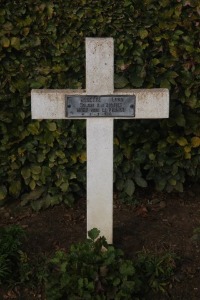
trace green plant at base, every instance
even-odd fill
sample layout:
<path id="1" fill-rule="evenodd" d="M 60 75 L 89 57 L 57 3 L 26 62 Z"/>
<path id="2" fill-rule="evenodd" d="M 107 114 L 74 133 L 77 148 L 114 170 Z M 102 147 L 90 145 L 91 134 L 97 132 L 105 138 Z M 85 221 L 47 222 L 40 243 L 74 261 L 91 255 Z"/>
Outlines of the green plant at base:
<path id="1" fill-rule="evenodd" d="M 46 294 L 48 300 L 58 300 L 67 299 L 71 300 L 80 299 L 91 299 L 102 300 L 113 299 L 117 300 L 122 299 L 145 299 L 145 293 L 150 290 L 157 291 L 164 291 L 164 287 L 173 271 L 174 265 L 168 265 L 168 260 L 164 257 L 159 260 L 154 259 L 144 255 L 134 261 L 125 259 L 122 251 L 114 248 L 112 245 L 108 245 L 104 237 L 99 237 L 99 231 L 93 228 L 88 234 L 89 238 L 84 242 L 72 246 L 68 254 L 62 251 L 57 251 L 55 255 L 51 260 L 49 266 L 49 271 L 46 283 Z"/>
<path id="2" fill-rule="evenodd" d="M 0 231 L 0 284 L 5 286 L 10 285 L 18 285 L 22 286 L 25 285 L 31 288 L 42 286 L 47 274 L 46 269 L 47 263 L 47 257 L 40 255 L 39 257 L 35 257 L 30 260 L 30 258 L 27 253 L 23 251 L 23 245 L 22 243 L 25 237 L 25 233 L 23 229 L 19 226 L 8 226 L 10 227 L 1 228 Z"/>
<path id="3" fill-rule="evenodd" d="M 3 283 L 10 282 L 15 280 L 19 281 L 20 273 L 19 269 L 20 271 L 21 256 L 22 252 L 21 250 L 22 240 L 25 236 L 23 229 L 18 226 L 9 226 L 11 227 L 1 228 L 0 231 L 0 284 Z"/>
<path id="4" fill-rule="evenodd" d="M 136 265 L 136 270 L 138 271 L 139 277 L 142 282 L 148 282 L 146 283 L 148 284 L 144 285 L 144 289 L 147 293 L 151 290 L 152 290 L 156 292 L 165 292 L 165 288 L 168 282 L 168 281 L 172 274 L 173 270 L 175 267 L 175 258 L 174 254 L 168 253 L 164 255 L 154 255 L 150 253 L 144 251 L 139 253 L 137 258 Z"/>
<path id="5" fill-rule="evenodd" d="M 105 237 L 99 237 L 100 232 L 95 228 L 88 232 L 88 240 L 71 246 L 69 253 L 62 251 L 57 251 L 54 256 L 50 261 L 45 257 L 40 256 L 30 260 L 26 253 L 22 251 L 22 240 L 25 235 L 23 230 L 18 225 L 0 229 L 0 284 L 7 285 L 14 284 L 23 288 L 25 286 L 31 289 L 37 290 L 45 286 L 47 300 L 74 300 L 78 299 L 85 300 L 89 299 L 100 300 L 104 300 L 113 299 L 118 300 L 123 299 L 140 300 L 145 299 L 149 292 L 164 292 L 167 284 L 172 274 L 175 267 L 174 260 L 174 256 L 169 253 L 163 256 L 158 256 L 143 252 L 139 253 L 134 260 L 125 259 L 122 251 L 107 243 Z"/>

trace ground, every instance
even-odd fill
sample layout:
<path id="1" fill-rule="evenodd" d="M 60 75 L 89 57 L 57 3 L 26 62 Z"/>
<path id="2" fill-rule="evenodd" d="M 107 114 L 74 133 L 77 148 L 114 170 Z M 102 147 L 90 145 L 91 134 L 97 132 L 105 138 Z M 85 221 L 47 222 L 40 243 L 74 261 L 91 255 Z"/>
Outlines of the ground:
<path id="1" fill-rule="evenodd" d="M 115 199 L 114 204 L 114 244 L 117 248 L 121 248 L 127 257 L 134 257 L 135 253 L 142 250 L 159 253 L 173 252 L 179 257 L 174 275 L 168 287 L 166 295 L 158 295 L 152 299 L 161 300 L 173 299 L 176 300 L 200 300 L 200 188 L 197 184 L 188 188 L 184 193 L 174 194 L 158 193 L 146 190 L 142 191 L 136 195 L 138 202 L 137 206 L 123 204 Z M 7 206 L 0 208 L 0 226 L 5 226 L 9 224 L 20 224 L 26 231 L 28 236 L 25 247 L 28 254 L 34 256 L 42 253 L 50 256 L 56 249 L 64 249 L 68 250 L 72 243 L 83 241 L 86 236 L 86 200 L 80 199 L 72 209 L 62 205 L 54 207 L 45 211 L 38 212 L 34 212 L 28 207 L 21 207 L 20 202 L 7 205 Z M 27 296 L 22 297 L 17 290 L 3 292 L 0 290 L 0 298 L 5 299 L 44 300 L 42 293 L 35 294 L 32 292 Z M 198 232 L 195 234 L 195 228 Z"/>

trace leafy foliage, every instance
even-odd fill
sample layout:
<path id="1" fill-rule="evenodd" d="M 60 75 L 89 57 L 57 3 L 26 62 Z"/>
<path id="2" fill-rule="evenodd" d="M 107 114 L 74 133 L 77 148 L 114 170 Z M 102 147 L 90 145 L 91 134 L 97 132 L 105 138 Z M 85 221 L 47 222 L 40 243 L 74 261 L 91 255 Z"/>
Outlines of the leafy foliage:
<path id="1" fill-rule="evenodd" d="M 72 245 L 69 253 L 58 251 L 50 263 L 50 272 L 47 278 L 46 285 L 47 300 L 76 299 L 144 299 L 145 294 L 151 291 L 160 291 L 164 292 L 164 287 L 173 272 L 174 266 L 174 261 L 172 255 L 167 255 L 159 258 L 152 255 L 140 254 L 136 260 L 134 261 L 124 259 L 122 251 L 116 249 L 112 246 L 108 245 L 104 237 L 98 237 L 99 232 L 94 228 L 88 234 L 91 238 L 84 242 L 76 245 Z"/>
<path id="2" fill-rule="evenodd" d="M 174 256 L 169 253 L 163 256 L 158 256 L 143 252 L 139 253 L 134 260 L 126 260 L 122 251 L 107 243 L 104 237 L 99 237 L 100 231 L 95 228 L 88 232 L 88 239 L 81 243 L 72 245 L 69 252 L 57 251 L 51 259 L 41 255 L 32 259 L 24 252 L 22 242 L 25 235 L 24 231 L 18 226 L 13 226 L 0 229 L 0 285 L 5 287 L 14 285 L 20 287 L 26 286 L 34 290 L 40 288 L 45 291 L 46 298 L 49 300 L 74 299 L 136 299 L 144 299 L 149 292 L 165 292 L 165 288 L 173 273 L 175 267 Z"/>
<path id="3" fill-rule="evenodd" d="M 155 292 L 159 292 L 160 291 L 165 292 L 165 290 L 168 280 L 171 276 L 175 267 L 175 264 L 174 255 L 170 253 L 166 253 L 166 254 L 162 256 L 154 255 L 151 253 L 145 252 L 139 252 L 136 264 L 136 268 L 138 271 L 139 277 L 142 283 L 143 282 L 148 282 L 148 286 L 147 284 L 146 288 L 144 284 L 143 289 L 148 293 L 151 289 Z M 141 272 L 138 270 L 142 270 Z"/>
<path id="4" fill-rule="evenodd" d="M 21 250 L 22 240 L 25 236 L 24 231 L 20 228 L 22 227 L 14 226 L 10 226 L 12 227 L 0 228 L 0 284 L 3 283 L 9 282 L 13 280 L 17 280 L 19 279 L 21 259 L 22 252 Z"/>
<path id="5" fill-rule="evenodd" d="M 25 240 L 26 235 L 24 231 L 20 226 L 13 225 L 4 228 L 0 228 L 0 286 L 4 287 L 16 285 L 25 285 L 31 288 L 38 287 L 42 286 L 47 275 L 47 257 L 41 255 L 38 257 L 32 257 L 31 259 L 23 249 L 23 244 Z"/>
<path id="6" fill-rule="evenodd" d="M 200 6 L 197 0 L 184 1 L 152 0 L 94 1 L 90 0 L 66 1 L 42 1 L 37 0 L 13 1 L 2 0 L 0 6 L 0 103 L 1 107 L 0 122 L 0 158 L 1 162 L 0 175 L 0 202 L 10 197 L 17 198 L 23 194 L 22 204 L 30 202 L 33 208 L 37 210 L 57 204 L 62 201 L 71 206 L 75 195 L 81 195 L 85 185 L 85 123 L 81 121 L 30 121 L 30 92 L 32 88 L 84 88 L 84 75 L 85 54 L 84 45 L 85 37 L 113 36 L 115 43 L 115 88 L 141 88 L 166 87 L 170 89 L 170 119 L 157 121 L 144 120 L 135 122 L 125 121 L 117 121 L 115 125 L 115 188 L 120 192 L 121 198 L 131 199 L 136 186 L 145 187 L 150 183 L 155 185 L 158 190 L 175 190 L 182 191 L 186 179 L 199 180 L 200 176 L 200 108 L 199 91 L 200 77 L 199 22 Z"/>

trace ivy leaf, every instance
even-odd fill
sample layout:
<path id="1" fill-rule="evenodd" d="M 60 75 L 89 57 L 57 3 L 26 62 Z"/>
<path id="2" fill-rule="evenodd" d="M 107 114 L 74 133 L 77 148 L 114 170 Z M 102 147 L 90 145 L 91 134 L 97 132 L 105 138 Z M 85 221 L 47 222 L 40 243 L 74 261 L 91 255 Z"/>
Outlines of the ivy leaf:
<path id="1" fill-rule="evenodd" d="M 162 81 L 160 85 L 161 88 L 169 88 L 170 90 L 171 85 L 169 81 L 170 80 L 165 79 L 163 80 Z"/>
<path id="2" fill-rule="evenodd" d="M 43 174 L 46 178 L 47 177 L 51 175 L 51 169 L 49 167 L 45 166 L 43 166 L 42 169 L 42 176 Z"/>
<path id="3" fill-rule="evenodd" d="M 21 181 L 17 180 L 15 181 L 13 181 L 9 187 L 9 194 L 15 197 L 18 197 L 20 193 L 21 189 Z"/>
<path id="4" fill-rule="evenodd" d="M 124 46 L 122 42 L 119 46 L 119 49 L 122 50 L 123 50 Z"/>
<path id="5" fill-rule="evenodd" d="M 77 162 L 77 154 L 71 154 L 71 156 L 70 157 L 74 164 L 75 163 Z"/>
<path id="6" fill-rule="evenodd" d="M 31 206 L 34 211 L 38 211 L 41 210 L 41 209 L 43 205 L 43 204 L 42 200 L 35 200 L 37 201 L 32 201 L 31 204 Z"/>
<path id="7" fill-rule="evenodd" d="M 60 188 L 62 192 L 66 192 L 67 191 L 69 187 L 69 183 L 67 182 L 63 183 L 60 185 Z"/>
<path id="8" fill-rule="evenodd" d="M 24 179 L 26 179 L 30 178 L 31 174 L 31 172 L 29 168 L 27 167 L 23 167 L 21 171 L 21 175 L 22 175 Z"/>
<path id="9" fill-rule="evenodd" d="M 177 183 L 176 179 L 172 178 L 170 178 L 169 181 L 170 185 L 175 186 Z"/>
<path id="10" fill-rule="evenodd" d="M 136 74 L 134 75 L 132 75 L 131 78 L 131 82 L 134 87 L 139 87 L 137 88 L 142 87 L 144 80 L 144 79 L 140 77 Z"/>
<path id="11" fill-rule="evenodd" d="M 125 189 L 124 190 L 128 196 L 132 196 L 135 190 L 135 185 L 133 181 L 134 180 L 128 179 L 125 184 Z"/>
<path id="12" fill-rule="evenodd" d="M 130 276 L 134 274 L 135 273 L 135 269 L 131 262 L 132 261 L 126 261 L 125 263 L 124 261 L 120 267 L 120 274 L 122 274 L 124 276 Z"/>
<path id="13" fill-rule="evenodd" d="M 35 175 L 37 175 L 41 173 L 41 167 L 36 165 L 32 165 L 34 166 L 31 166 L 31 173 Z"/>
<path id="14" fill-rule="evenodd" d="M 21 49 L 20 48 L 20 39 L 16 37 L 12 37 L 11 40 L 11 46 L 17 50 Z"/>
<path id="15" fill-rule="evenodd" d="M 146 180 L 145 180 L 141 177 L 135 177 L 136 184 L 139 186 L 145 188 L 143 187 L 147 187 L 147 183 Z"/>
<path id="16" fill-rule="evenodd" d="M 191 151 L 191 146 L 188 146 L 188 145 L 184 147 L 184 151 L 187 153 L 190 153 Z"/>
<path id="17" fill-rule="evenodd" d="M 38 76 L 37 79 L 37 81 L 33 81 L 31 84 L 31 88 L 36 89 L 38 89 L 44 87 L 46 85 L 47 77 L 45 76 Z"/>
<path id="18" fill-rule="evenodd" d="M 185 127 L 185 122 L 186 124 L 185 119 L 185 118 L 183 114 L 181 114 L 177 116 L 175 120 L 176 120 L 177 125 L 182 126 L 180 127 Z"/>
<path id="19" fill-rule="evenodd" d="M 100 233 L 100 230 L 96 229 L 98 228 L 94 228 L 89 231 L 88 232 L 88 237 L 92 240 L 94 241 L 95 240 L 99 237 Z"/>
<path id="20" fill-rule="evenodd" d="M 183 191 L 183 184 L 181 182 L 177 182 L 175 186 L 175 188 L 177 191 L 182 193 Z"/>
<path id="21" fill-rule="evenodd" d="M 10 45 L 10 40 L 8 38 L 4 37 L 1 39 L 1 44 L 3 48 L 8 48 Z"/>
<path id="22" fill-rule="evenodd" d="M 29 132 L 33 135 L 35 135 L 39 134 L 39 129 L 38 131 L 39 127 L 38 124 L 40 123 L 37 122 L 32 123 L 28 124 L 28 127 L 27 128 Z"/>
<path id="23" fill-rule="evenodd" d="M 86 152 L 85 151 L 80 155 L 79 159 L 81 163 L 82 163 L 86 162 L 87 158 Z"/>
<path id="24" fill-rule="evenodd" d="M 178 139 L 177 142 L 180 146 L 184 146 L 183 147 L 187 145 L 188 143 L 187 139 L 183 137 L 182 137 Z"/>
<path id="25" fill-rule="evenodd" d="M 37 160 L 37 162 L 41 163 L 42 162 L 45 160 L 45 154 L 43 153 L 38 153 Z"/>
<path id="26" fill-rule="evenodd" d="M 115 74 L 114 82 L 115 86 L 115 88 L 120 89 L 124 88 L 125 87 L 129 84 L 129 82 L 126 78 L 125 76 L 121 75 L 122 76 Z"/>
<path id="27" fill-rule="evenodd" d="M 157 180 L 156 185 L 156 189 L 159 191 L 161 191 L 165 188 L 166 184 L 166 180 L 164 179 L 159 179 L 161 180 Z"/>
<path id="28" fill-rule="evenodd" d="M 54 195 L 52 196 L 48 194 L 47 196 L 42 199 L 41 198 L 42 203 L 42 207 L 47 208 L 51 206 L 58 205 L 60 202 L 60 196 L 58 195 Z"/>
<path id="29" fill-rule="evenodd" d="M 63 151 L 59 150 L 55 152 L 57 153 L 56 154 L 59 158 L 64 159 L 65 157 L 65 153 Z"/>
<path id="30" fill-rule="evenodd" d="M 55 122 L 50 122 L 52 123 L 48 123 L 47 126 L 50 132 L 51 131 L 52 132 L 57 130 L 57 126 Z"/>
<path id="31" fill-rule="evenodd" d="M 148 31 L 145 29 L 141 29 L 140 28 L 139 33 L 141 39 L 145 39 L 148 35 Z"/>
<path id="32" fill-rule="evenodd" d="M 196 148 L 200 146 L 200 137 L 192 137 L 191 142 L 193 148 Z"/>
<path id="33" fill-rule="evenodd" d="M 73 194 L 71 193 L 70 192 L 67 196 L 67 197 L 64 198 L 64 203 L 70 207 L 72 207 L 73 204 L 75 199 L 74 198 Z"/>
<path id="34" fill-rule="evenodd" d="M 151 63 L 154 65 L 156 65 L 160 63 L 160 60 L 156 58 L 155 58 L 151 60 Z"/>
<path id="35" fill-rule="evenodd" d="M 31 190 L 34 190 L 36 186 L 36 184 L 35 180 L 32 179 L 29 183 L 29 188 L 30 186 Z"/>
<path id="36" fill-rule="evenodd" d="M 151 160 L 155 160 L 156 157 L 155 154 L 151 153 L 149 155 L 149 159 Z"/>
<path id="37" fill-rule="evenodd" d="M 69 176 L 69 179 L 76 179 L 77 177 L 77 175 L 73 172 L 71 172 Z"/>
<path id="38" fill-rule="evenodd" d="M 22 199 L 21 204 L 23 206 L 30 202 L 32 200 L 36 200 L 40 198 L 46 189 L 45 187 L 37 187 L 37 188 L 29 193 L 27 193 L 23 195 L 22 194 L 21 201 Z"/>
<path id="39" fill-rule="evenodd" d="M 114 278 L 113 282 L 112 283 L 114 287 L 118 286 L 120 284 L 121 280 L 118 278 Z"/>

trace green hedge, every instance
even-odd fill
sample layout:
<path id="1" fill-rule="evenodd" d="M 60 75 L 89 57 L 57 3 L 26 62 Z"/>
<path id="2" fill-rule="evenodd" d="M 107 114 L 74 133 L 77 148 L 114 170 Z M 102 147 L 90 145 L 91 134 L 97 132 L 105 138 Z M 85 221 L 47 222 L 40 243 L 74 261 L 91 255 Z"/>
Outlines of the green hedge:
<path id="1" fill-rule="evenodd" d="M 42 1 L 37 0 L 11 1 L 1 0 L 0 9 L 0 100 L 1 110 L 0 119 L 1 133 L 0 156 L 1 160 L 0 175 L 0 200 L 21 197 L 23 204 L 30 201 L 35 209 L 55 204 L 64 200 L 67 204 L 72 204 L 75 195 L 82 196 L 85 188 L 85 123 L 81 121 L 31 121 L 30 110 L 30 92 L 32 88 L 85 88 L 85 48 L 85 37 L 113 37 L 115 41 L 115 88 L 139 88 L 166 87 L 170 89 L 170 118 L 165 120 L 119 121 L 115 122 L 115 187 L 120 193 L 120 197 L 124 199 L 132 197 L 136 186 L 145 187 L 149 184 L 155 185 L 157 189 L 170 191 L 175 190 L 182 191 L 184 183 L 190 179 L 200 180 L 200 102 L 199 98 L 200 72 L 199 26 L 200 10 L 199 1 L 151 0 L 128 0 L 116 1 L 112 0 Z"/>

